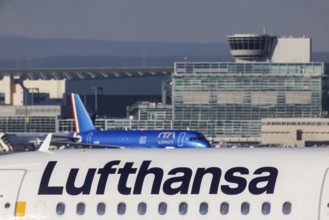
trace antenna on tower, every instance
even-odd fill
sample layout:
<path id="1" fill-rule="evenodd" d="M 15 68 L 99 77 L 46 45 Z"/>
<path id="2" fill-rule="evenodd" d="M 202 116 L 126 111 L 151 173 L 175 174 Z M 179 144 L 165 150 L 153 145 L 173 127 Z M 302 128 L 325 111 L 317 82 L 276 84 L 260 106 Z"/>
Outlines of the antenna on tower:
<path id="1" fill-rule="evenodd" d="M 267 32 L 266 29 L 266 25 L 264 23 L 263 28 L 263 33 L 265 36 Z"/>

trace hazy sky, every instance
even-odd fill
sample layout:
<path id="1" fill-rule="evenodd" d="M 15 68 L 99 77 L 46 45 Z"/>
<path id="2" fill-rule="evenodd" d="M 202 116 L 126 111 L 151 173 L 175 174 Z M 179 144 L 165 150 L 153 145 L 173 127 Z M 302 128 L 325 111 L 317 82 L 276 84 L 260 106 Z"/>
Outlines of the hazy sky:
<path id="1" fill-rule="evenodd" d="M 192 42 L 206 43 L 215 42 L 226 42 L 226 36 L 235 33 L 260 33 L 264 25 L 270 34 L 281 36 L 286 35 L 300 36 L 305 35 L 312 37 L 314 51 L 329 51 L 328 37 L 329 33 L 329 0 L 190 0 L 0 0 L 0 36 L 17 36 L 47 38 L 61 38 L 96 39 L 122 41 Z"/>

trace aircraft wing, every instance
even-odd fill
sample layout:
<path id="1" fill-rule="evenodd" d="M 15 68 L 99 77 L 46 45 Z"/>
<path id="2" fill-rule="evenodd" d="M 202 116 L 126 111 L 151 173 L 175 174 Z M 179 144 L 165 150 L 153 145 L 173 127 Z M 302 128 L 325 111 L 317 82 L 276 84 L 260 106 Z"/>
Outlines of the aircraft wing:
<path id="1" fill-rule="evenodd" d="M 79 142 L 79 138 L 71 137 L 67 135 L 53 135 L 51 142 L 52 143 L 60 145 L 76 146 L 80 146 L 94 148 L 115 148 L 113 149 L 120 148 L 128 148 L 127 146 L 113 145 L 95 144 L 87 143 L 83 143 Z M 135 147 L 128 147 L 131 148 L 142 148 L 137 146 Z"/>
<path id="2" fill-rule="evenodd" d="M 128 148 L 125 146 L 120 146 L 110 145 L 94 144 L 84 143 L 74 142 L 59 140 L 53 140 L 50 142 L 57 144 L 59 144 L 71 146 L 81 146 L 93 148 L 118 148 L 116 149 L 123 148 Z"/>
<path id="3" fill-rule="evenodd" d="M 64 137 L 56 136 L 51 140 L 51 144 L 52 143 L 56 145 L 77 145 L 78 143 L 78 139 L 69 137 Z"/>

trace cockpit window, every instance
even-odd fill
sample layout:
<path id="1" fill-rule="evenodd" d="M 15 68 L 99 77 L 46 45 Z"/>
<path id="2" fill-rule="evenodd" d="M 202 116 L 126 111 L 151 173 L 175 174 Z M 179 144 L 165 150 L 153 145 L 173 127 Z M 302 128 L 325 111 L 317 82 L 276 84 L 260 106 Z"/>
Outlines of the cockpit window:
<path id="1" fill-rule="evenodd" d="M 196 137 L 192 137 L 188 140 L 193 141 L 200 140 L 204 140 L 206 139 L 202 136 L 198 136 Z"/>

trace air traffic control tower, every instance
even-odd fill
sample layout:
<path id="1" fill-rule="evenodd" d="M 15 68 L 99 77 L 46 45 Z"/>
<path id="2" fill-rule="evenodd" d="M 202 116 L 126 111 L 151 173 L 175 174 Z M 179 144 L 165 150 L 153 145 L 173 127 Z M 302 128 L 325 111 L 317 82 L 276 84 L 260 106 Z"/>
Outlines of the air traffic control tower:
<path id="1" fill-rule="evenodd" d="M 292 36 L 284 37 L 277 37 L 264 34 L 259 35 L 255 34 L 236 34 L 227 37 L 231 51 L 231 55 L 234 57 L 236 62 L 265 62 L 280 63 L 278 62 L 287 63 L 303 63 L 311 61 L 311 38 L 305 36 L 297 38 Z"/>
<path id="2" fill-rule="evenodd" d="M 235 34 L 237 35 L 228 36 L 228 40 L 230 47 L 231 51 L 231 55 L 239 62 L 252 61 L 264 61 L 269 60 L 269 55 L 271 50 L 272 44 L 273 43 L 275 38 L 271 36 L 267 35 L 240 34 Z"/>

